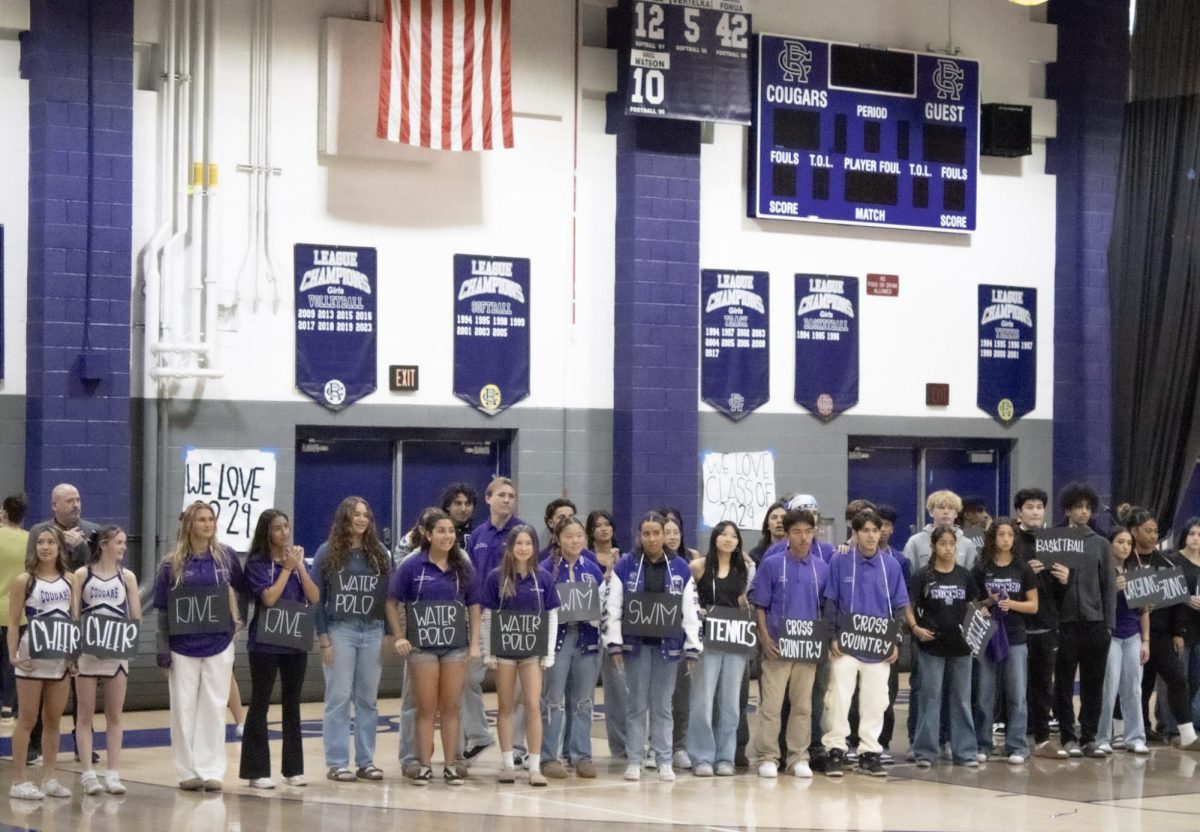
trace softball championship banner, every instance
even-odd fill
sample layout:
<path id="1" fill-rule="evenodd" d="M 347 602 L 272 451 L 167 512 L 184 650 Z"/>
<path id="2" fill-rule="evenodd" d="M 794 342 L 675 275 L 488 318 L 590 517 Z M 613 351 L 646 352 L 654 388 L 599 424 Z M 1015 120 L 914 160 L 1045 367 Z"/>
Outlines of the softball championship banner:
<path id="1" fill-rule="evenodd" d="M 795 355 L 795 401 L 823 420 L 827 421 L 858 403 L 859 373 L 858 278 L 844 276 L 797 274 L 795 278 L 796 326 Z"/>
<path id="2" fill-rule="evenodd" d="M 768 273 L 762 272 L 703 270 L 701 274 L 701 317 L 703 332 L 703 350 L 701 366 L 702 400 L 736 422 L 769 400 L 769 312 Z"/>
<path id="3" fill-rule="evenodd" d="M 1009 425 L 1035 408 L 1036 401 L 1037 338 L 1036 334 L 1037 290 L 1033 288 L 979 285 L 979 326 L 977 406 L 1003 424 Z"/>
<path id="4" fill-rule="evenodd" d="M 529 333 L 530 259 L 458 254 L 454 258 L 455 323 L 454 394 L 486 414 L 496 415 L 530 394 L 530 337 Z"/>
<path id="5" fill-rule="evenodd" d="M 296 357 L 296 385 L 304 393 L 332 411 L 338 411 L 376 390 L 377 371 L 376 319 L 377 255 L 374 248 L 296 244 L 294 248 Z"/>

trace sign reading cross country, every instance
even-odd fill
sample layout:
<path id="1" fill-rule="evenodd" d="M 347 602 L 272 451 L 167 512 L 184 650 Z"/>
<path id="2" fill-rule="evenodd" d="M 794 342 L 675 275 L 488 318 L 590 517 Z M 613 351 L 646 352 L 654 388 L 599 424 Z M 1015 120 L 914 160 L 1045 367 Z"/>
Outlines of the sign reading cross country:
<path id="1" fill-rule="evenodd" d="M 704 343 L 701 370 L 702 400 L 736 422 L 765 403 L 769 398 L 769 314 L 768 273 L 703 269 L 701 276 L 701 313 Z"/>
<path id="2" fill-rule="evenodd" d="M 377 261 L 375 248 L 297 244 L 294 249 L 296 366 L 296 386 L 304 393 L 332 411 L 338 411 L 376 390 L 376 315 Z"/>
<path id="3" fill-rule="evenodd" d="M 1037 290 L 1032 288 L 989 285 L 980 285 L 978 296 L 979 313 L 977 406 L 1003 424 L 1011 424 L 1035 408 L 1036 401 L 1037 337 L 1036 329 Z"/>
<path id="4" fill-rule="evenodd" d="M 622 78 L 622 95 L 627 115 L 751 124 L 750 59 L 751 17 L 740 0 L 628 0 L 621 5 L 630 12 L 631 25 L 627 68 Z"/>
<path id="5" fill-rule="evenodd" d="M 528 396 L 530 391 L 530 259 L 457 253 L 454 257 L 454 319 L 455 323 L 454 394 L 486 414 L 495 415 Z"/>
<path id="6" fill-rule="evenodd" d="M 828 420 L 857 404 L 859 375 L 858 278 L 828 275 L 796 274 L 795 281 L 796 323 L 795 332 L 795 401 L 823 420 Z"/>

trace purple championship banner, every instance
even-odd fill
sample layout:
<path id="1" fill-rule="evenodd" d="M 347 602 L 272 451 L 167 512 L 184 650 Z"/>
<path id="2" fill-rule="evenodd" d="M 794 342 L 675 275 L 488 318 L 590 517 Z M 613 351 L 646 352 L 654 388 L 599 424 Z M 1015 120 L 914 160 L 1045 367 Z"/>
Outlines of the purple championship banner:
<path id="1" fill-rule="evenodd" d="M 767 402 L 769 398 L 769 273 L 710 269 L 701 272 L 701 317 L 703 336 L 701 371 L 702 400 L 736 422 Z"/>
<path id="2" fill-rule="evenodd" d="M 495 415 L 528 396 L 530 391 L 530 259 L 457 253 L 454 257 L 454 319 L 455 323 L 454 374 L 454 394 L 486 414 Z"/>
<path id="3" fill-rule="evenodd" d="M 823 420 L 829 420 L 858 403 L 859 377 L 858 278 L 829 275 L 796 274 L 795 279 L 795 401 Z"/>
<path id="4" fill-rule="evenodd" d="M 329 410 L 338 411 L 376 390 L 377 366 L 377 254 L 374 248 L 323 245 L 295 244 L 294 251 L 295 296 L 296 387 Z"/>
<path id="5" fill-rule="evenodd" d="M 1036 405 L 1037 336 L 1037 290 L 1032 288 L 989 285 L 980 285 L 978 295 L 979 313 L 977 406 L 1004 425 L 1011 424 L 1034 409 Z"/>

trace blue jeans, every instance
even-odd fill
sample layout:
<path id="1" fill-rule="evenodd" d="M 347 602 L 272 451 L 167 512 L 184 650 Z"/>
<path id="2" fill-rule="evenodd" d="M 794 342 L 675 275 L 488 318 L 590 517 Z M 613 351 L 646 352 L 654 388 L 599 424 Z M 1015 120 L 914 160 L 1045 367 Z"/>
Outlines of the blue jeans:
<path id="1" fill-rule="evenodd" d="M 699 660 L 692 666 L 690 706 L 687 735 L 687 750 L 693 764 L 725 762 L 732 764 L 736 750 L 736 736 L 739 719 L 741 686 L 747 663 L 747 655 L 709 650 L 703 653 Z M 714 728 L 714 705 L 717 713 Z"/>
<path id="2" fill-rule="evenodd" d="M 1027 685 L 1027 644 L 1009 645 L 1009 657 L 1001 664 L 992 663 L 984 654 L 977 657 L 975 668 L 978 675 L 978 696 L 975 711 L 975 722 L 978 751 L 987 754 L 993 749 L 992 720 L 995 708 L 997 677 L 1002 674 L 1007 703 L 1006 733 L 1004 750 L 1006 755 L 1018 754 L 1028 758 L 1030 751 L 1026 735 L 1027 721 L 1026 691 Z"/>
<path id="3" fill-rule="evenodd" d="M 918 649 L 917 653 L 920 670 L 917 695 L 919 706 L 914 746 L 915 758 L 934 762 L 938 759 L 940 725 L 942 708 L 943 676 L 949 679 L 947 694 L 950 713 L 950 735 L 954 761 L 960 763 L 973 760 L 976 752 L 976 739 L 971 710 L 971 674 L 973 660 L 971 656 L 943 657 Z"/>
<path id="4" fill-rule="evenodd" d="M 328 631 L 333 653 L 333 666 L 322 665 L 325 681 L 325 698 L 323 732 L 326 766 L 343 768 L 349 765 L 350 712 L 352 702 L 354 707 L 355 765 L 360 768 L 372 764 L 378 723 L 377 698 L 381 673 L 380 656 L 383 631 L 383 621 L 330 621 Z"/>
<path id="5" fill-rule="evenodd" d="M 415 691 L 413 690 L 411 666 L 406 665 L 403 679 L 401 697 L 401 708 L 399 722 L 399 758 L 402 766 L 419 762 L 416 745 L 415 726 L 417 708 Z"/>
<path id="6" fill-rule="evenodd" d="M 1096 738 L 1096 743 L 1111 743 L 1113 732 L 1113 709 L 1119 695 L 1124 724 L 1123 733 L 1128 746 L 1144 743 L 1146 737 L 1141 705 L 1142 666 L 1140 662 L 1141 634 L 1139 632 L 1125 639 L 1111 638 L 1102 693 L 1102 702 Z"/>
<path id="7" fill-rule="evenodd" d="M 600 670 L 600 653 L 583 653 L 577 649 L 578 627 L 569 626 L 553 666 L 545 672 L 542 702 L 543 742 L 541 751 L 543 762 L 558 759 L 561 752 L 571 763 L 592 758 L 590 732 L 592 720 L 594 693 Z M 569 731 L 565 729 L 567 708 L 570 713 Z"/>
<path id="8" fill-rule="evenodd" d="M 672 701 L 679 661 L 669 661 L 663 658 L 659 645 L 643 646 L 635 653 L 625 655 L 624 662 L 628 696 L 626 711 L 626 760 L 633 762 L 641 760 L 646 741 L 646 718 L 648 712 L 650 719 L 650 740 L 657 764 L 662 766 L 671 764 L 673 732 Z"/>
<path id="9" fill-rule="evenodd" d="M 1200 643 L 1187 647 L 1189 685 L 1191 693 L 1191 707 L 1193 723 L 1197 730 L 1200 730 Z"/>
<path id="10" fill-rule="evenodd" d="M 625 754 L 625 738 L 626 706 L 628 695 L 626 678 L 623 671 L 618 671 L 611 656 L 606 653 L 601 658 L 601 676 L 604 694 L 605 727 L 610 756 L 614 758 L 623 758 Z"/>

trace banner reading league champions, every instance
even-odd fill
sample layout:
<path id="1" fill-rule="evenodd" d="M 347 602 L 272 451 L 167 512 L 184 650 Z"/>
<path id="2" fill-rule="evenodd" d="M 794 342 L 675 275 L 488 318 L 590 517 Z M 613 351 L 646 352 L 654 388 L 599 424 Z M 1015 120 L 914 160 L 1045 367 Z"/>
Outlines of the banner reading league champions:
<path id="1" fill-rule="evenodd" d="M 979 285 L 979 329 L 977 406 L 1003 424 L 1010 424 L 1034 409 L 1036 402 L 1036 334 L 1037 290 L 1033 288 Z"/>
<path id="2" fill-rule="evenodd" d="M 296 336 L 296 385 L 304 393 L 331 410 L 338 411 L 375 391 L 377 374 L 376 319 L 377 256 L 374 248 L 296 244 L 294 250 Z"/>
<path id="3" fill-rule="evenodd" d="M 702 400 L 736 421 L 763 405 L 769 398 L 769 317 L 768 273 L 762 272 L 703 270 L 701 276 L 701 315 L 703 334 L 701 373 Z"/>
<path id="4" fill-rule="evenodd" d="M 795 280 L 796 326 L 795 357 L 795 401 L 823 420 L 829 420 L 858 403 L 859 370 L 858 278 L 844 276 L 797 274 Z"/>
<path id="5" fill-rule="evenodd" d="M 530 394 L 530 340 L 529 331 L 530 259 L 457 254 L 454 258 L 455 323 L 454 394 L 488 415 L 498 414 Z"/>

